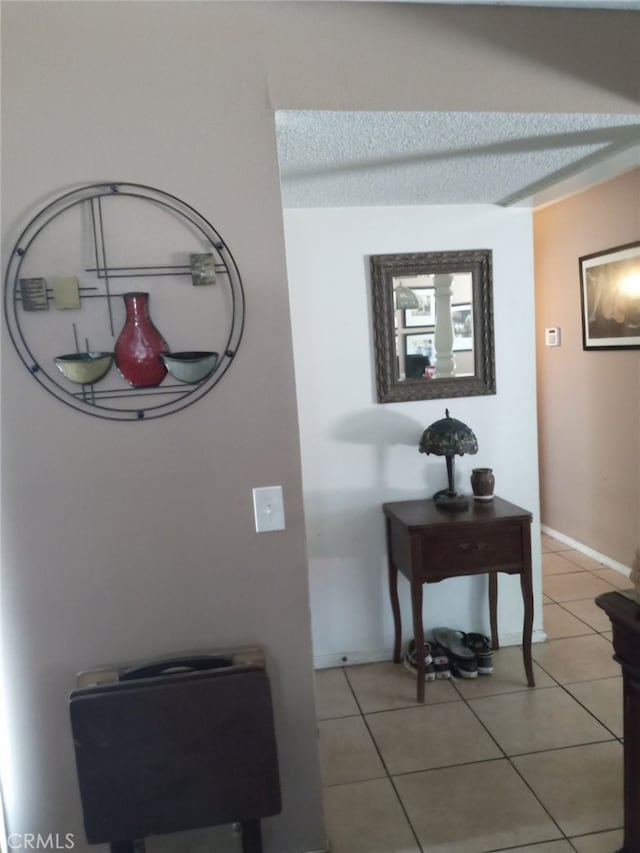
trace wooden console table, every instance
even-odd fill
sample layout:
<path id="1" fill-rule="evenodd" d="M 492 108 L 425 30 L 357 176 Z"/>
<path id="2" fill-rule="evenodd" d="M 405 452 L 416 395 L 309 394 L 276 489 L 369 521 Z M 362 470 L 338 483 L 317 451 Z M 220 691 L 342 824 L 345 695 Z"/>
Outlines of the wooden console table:
<path id="1" fill-rule="evenodd" d="M 596 597 L 596 604 L 607 613 L 611 621 L 613 632 L 614 659 L 621 664 L 623 680 L 624 738 L 624 843 L 619 853 L 635 853 L 640 850 L 640 648 L 640 606 L 620 592 L 610 592 Z"/>
<path id="2" fill-rule="evenodd" d="M 393 659 L 397 664 L 401 659 L 401 621 L 397 587 L 398 570 L 410 581 L 414 636 L 417 649 L 422 649 L 424 642 L 423 616 L 423 584 L 437 582 L 454 577 L 488 573 L 491 636 L 494 649 L 499 649 L 497 626 L 497 572 L 520 575 L 524 606 L 523 649 L 524 664 L 528 685 L 535 686 L 531 654 L 533 609 L 531 546 L 531 513 L 496 496 L 491 502 L 471 501 L 467 510 L 455 512 L 439 509 L 431 499 L 389 503 L 383 505 L 386 523 L 390 599 L 393 613 L 395 637 Z M 424 656 L 417 654 L 417 700 L 424 702 L 425 680 Z"/>

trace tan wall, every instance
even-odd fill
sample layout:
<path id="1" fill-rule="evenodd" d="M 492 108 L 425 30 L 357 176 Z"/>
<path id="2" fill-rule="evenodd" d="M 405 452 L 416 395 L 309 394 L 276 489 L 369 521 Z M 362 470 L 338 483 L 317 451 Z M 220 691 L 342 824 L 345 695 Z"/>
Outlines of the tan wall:
<path id="1" fill-rule="evenodd" d="M 273 109 L 405 109 L 629 111 L 634 110 L 638 18 L 631 13 L 362 3 L 12 2 L 2 6 L 2 225 L 5 251 L 44 200 L 78 184 L 103 180 L 135 181 L 159 187 L 188 201 L 220 229 L 242 272 L 248 303 L 245 337 L 232 368 L 210 395 L 181 413 L 149 423 L 109 423 L 75 413 L 47 394 L 29 377 L 4 334 L 2 358 L 4 693 L 10 704 L 9 777 L 5 777 L 11 827 L 17 832 L 75 832 L 82 851 L 83 836 L 66 702 L 77 671 L 97 664 L 187 648 L 248 642 L 264 644 L 269 651 L 285 804 L 282 816 L 265 822 L 268 853 L 300 853 L 323 845 L 298 431 Z M 252 532 L 251 487 L 278 483 L 284 486 L 287 530 L 260 536 Z M 172 841 L 162 838 L 149 849 L 170 850 Z"/>
<path id="2" fill-rule="evenodd" d="M 630 567 L 640 538 L 640 350 L 583 351 L 578 257 L 640 240 L 640 168 L 626 174 L 537 212 L 534 217 L 537 332 L 538 402 L 542 523 Z M 562 347 L 552 348 L 544 346 L 544 328 L 558 326 L 562 328 Z"/>

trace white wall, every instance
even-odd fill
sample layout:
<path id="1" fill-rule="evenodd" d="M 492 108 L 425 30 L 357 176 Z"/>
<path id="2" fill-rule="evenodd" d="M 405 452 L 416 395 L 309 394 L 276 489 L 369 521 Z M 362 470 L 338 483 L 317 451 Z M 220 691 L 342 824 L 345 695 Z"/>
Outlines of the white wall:
<path id="1" fill-rule="evenodd" d="M 450 408 L 451 415 L 469 424 L 479 440 L 479 454 L 456 459 L 457 484 L 468 493 L 471 467 L 485 466 L 494 468 L 497 494 L 534 512 L 533 541 L 536 630 L 542 629 L 537 459 L 532 226 L 530 213 L 488 206 L 394 207 L 285 210 L 285 230 L 303 466 L 303 485 L 311 590 L 314 658 L 317 665 L 390 658 L 393 634 L 387 587 L 381 502 L 426 497 L 447 484 L 444 459 L 418 454 L 418 442 L 424 428 Z M 382 405 L 376 403 L 368 255 L 392 252 L 492 248 L 497 395 Z M 425 588 L 425 628 L 443 624 L 470 630 L 488 630 L 485 577 L 455 579 Z M 518 643 L 522 629 L 522 603 L 518 578 L 500 576 L 499 629 L 503 643 Z M 400 581 L 405 641 L 410 635 L 408 584 Z"/>

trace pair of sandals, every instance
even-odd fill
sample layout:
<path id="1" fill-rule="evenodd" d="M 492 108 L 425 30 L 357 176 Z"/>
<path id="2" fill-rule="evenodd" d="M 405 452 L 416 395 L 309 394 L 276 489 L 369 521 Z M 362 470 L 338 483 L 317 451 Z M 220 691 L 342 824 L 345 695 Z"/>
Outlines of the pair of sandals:
<path id="1" fill-rule="evenodd" d="M 493 661 L 493 651 L 489 640 L 486 636 L 473 632 L 466 633 L 458 630 L 443 627 L 432 630 L 435 641 L 446 650 L 454 673 L 460 677 L 467 678 L 476 678 L 478 674 L 489 675 L 494 672 Z"/>

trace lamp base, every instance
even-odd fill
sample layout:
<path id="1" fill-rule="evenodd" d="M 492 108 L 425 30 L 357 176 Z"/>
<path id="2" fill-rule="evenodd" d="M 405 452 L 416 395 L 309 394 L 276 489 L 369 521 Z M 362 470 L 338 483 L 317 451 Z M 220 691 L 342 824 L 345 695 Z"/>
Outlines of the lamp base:
<path id="1" fill-rule="evenodd" d="M 465 496 L 454 494 L 447 489 L 436 492 L 433 497 L 434 502 L 439 509 L 443 509 L 449 511 L 462 511 L 468 508 L 469 502 Z"/>

